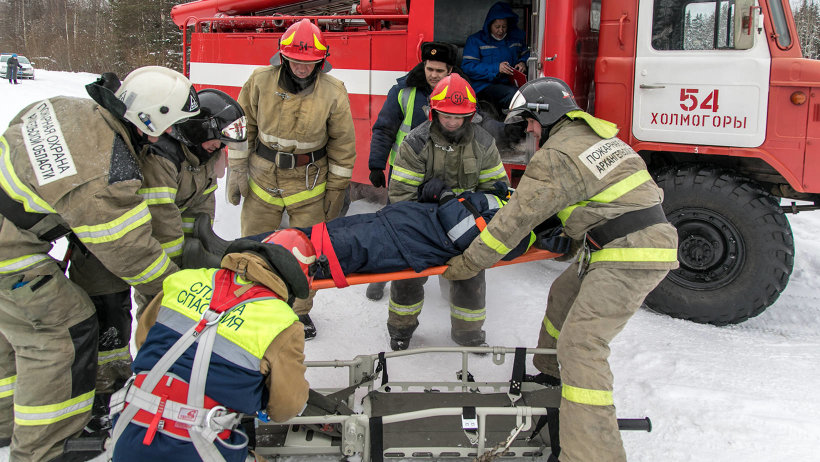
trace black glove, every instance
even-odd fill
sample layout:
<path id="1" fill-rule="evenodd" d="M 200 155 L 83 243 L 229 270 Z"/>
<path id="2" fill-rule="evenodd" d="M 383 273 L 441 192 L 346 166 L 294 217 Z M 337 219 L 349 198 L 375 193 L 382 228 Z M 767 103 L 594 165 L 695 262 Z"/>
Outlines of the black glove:
<path id="1" fill-rule="evenodd" d="M 566 254 L 570 249 L 573 240 L 563 233 L 563 227 L 561 222 L 556 216 L 552 216 L 537 226 L 533 231 L 536 235 L 535 247 L 559 254 Z"/>
<path id="2" fill-rule="evenodd" d="M 418 202 L 438 202 L 446 192 L 452 193 L 449 187 L 445 184 L 443 180 L 434 177 L 423 182 L 418 188 Z"/>
<path id="3" fill-rule="evenodd" d="M 386 186 L 385 176 L 384 173 L 384 169 L 370 169 L 369 179 L 372 185 L 377 188 L 382 188 Z"/>
<path id="4" fill-rule="evenodd" d="M 493 184 L 493 188 L 491 192 L 502 200 L 507 201 L 510 199 L 511 195 L 515 190 L 509 187 L 504 181 L 498 181 Z"/>

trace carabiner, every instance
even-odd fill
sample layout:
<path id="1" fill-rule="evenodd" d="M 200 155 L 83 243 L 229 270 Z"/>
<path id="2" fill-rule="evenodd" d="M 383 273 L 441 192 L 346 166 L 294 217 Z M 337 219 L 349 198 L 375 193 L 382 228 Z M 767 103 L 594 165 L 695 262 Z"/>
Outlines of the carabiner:
<path id="1" fill-rule="evenodd" d="M 312 162 L 306 165 L 306 179 L 305 177 L 306 183 L 306 190 L 310 190 L 314 189 L 318 181 L 319 176 L 321 169 L 314 163 L 316 162 Z M 316 167 L 316 172 L 311 185 L 310 183 L 310 172 L 311 166 Z"/>

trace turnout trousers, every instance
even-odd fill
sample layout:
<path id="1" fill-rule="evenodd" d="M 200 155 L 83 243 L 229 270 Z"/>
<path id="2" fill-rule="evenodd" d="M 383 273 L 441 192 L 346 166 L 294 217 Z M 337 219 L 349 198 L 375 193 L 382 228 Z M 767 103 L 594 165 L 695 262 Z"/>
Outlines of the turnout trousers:
<path id="1" fill-rule="evenodd" d="M 550 289 L 546 313 L 540 329 L 538 348 L 557 348 L 557 359 L 551 355 L 535 355 L 533 361 L 537 370 L 562 379 L 562 396 L 559 415 L 561 453 L 560 462 L 626 462 L 626 457 L 619 430 L 612 396 L 613 378 L 608 361 L 610 341 L 623 329 L 629 319 L 642 304 L 646 296 L 667 274 L 668 270 L 602 267 L 594 264 L 579 277 L 579 265 L 576 261 L 555 280 Z"/>
<path id="2" fill-rule="evenodd" d="M 450 301 L 451 335 L 454 341 L 462 345 L 474 343 L 478 345 L 484 342 L 484 333 L 482 329 L 486 316 L 486 284 L 484 270 L 471 279 L 458 281 L 445 281 L 441 285 L 443 295 Z M 419 324 L 418 317 L 421 312 L 424 301 L 424 287 L 427 277 L 392 281 L 390 287 L 389 311 L 387 324 L 391 337 L 409 338 Z"/>
<path id="3" fill-rule="evenodd" d="M 289 227 L 310 227 L 321 222 L 325 221 L 324 184 L 327 173 L 327 158 L 321 159 L 314 164 L 288 169 L 278 168 L 271 162 L 253 155 L 250 162 L 251 176 L 258 183 L 243 201 L 241 213 L 241 230 L 243 236 L 256 235 L 280 228 L 284 210 L 289 214 Z M 308 299 L 296 299 L 293 306 L 294 312 L 298 315 L 308 314 L 312 308 L 315 291 L 311 291 Z M 319 178 L 313 189 L 307 189 L 307 185 L 313 185 L 315 178 Z"/>
<path id="4" fill-rule="evenodd" d="M 93 403 L 97 357 L 98 323 L 92 302 L 84 291 L 66 278 L 56 262 L 49 260 L 45 264 L 20 272 L 0 277 L 0 437 L 11 437 L 10 460 L 39 462 L 54 459 L 62 454 L 62 444 L 65 439 L 79 434 L 90 418 Z"/>

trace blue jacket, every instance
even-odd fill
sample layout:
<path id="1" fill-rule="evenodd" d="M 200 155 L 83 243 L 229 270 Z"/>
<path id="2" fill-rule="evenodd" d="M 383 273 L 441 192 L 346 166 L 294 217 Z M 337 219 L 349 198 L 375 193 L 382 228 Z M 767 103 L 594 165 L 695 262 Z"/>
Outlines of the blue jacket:
<path id="1" fill-rule="evenodd" d="M 335 252 L 344 273 L 381 273 L 412 269 L 419 272 L 431 267 L 445 264 L 452 257 L 461 254 L 480 233 L 472 214 L 459 200 L 451 200 L 443 204 L 405 201 L 388 205 L 377 212 L 336 218 L 327 223 L 328 233 Z M 458 197 L 470 202 L 487 223 L 505 202 L 486 192 L 465 192 Z M 528 236 L 503 259 L 508 260 L 521 255 L 528 249 L 533 240 Z M 305 232 L 310 235 L 311 228 L 303 228 Z M 316 278 L 330 277 L 319 273 Z"/>
<path id="2" fill-rule="evenodd" d="M 507 3 L 497 2 L 489 10 L 482 30 L 468 37 L 464 49 L 461 67 L 464 72 L 469 78 L 475 91 L 480 92 L 492 83 L 502 83 L 509 84 L 509 77 L 505 74 L 499 74 L 499 64 L 505 61 L 514 66 L 520 62 L 526 62 L 529 56 L 529 52 L 525 39 L 525 33 L 517 27 L 518 17 Z M 504 39 L 496 40 L 490 33 L 490 24 L 497 19 L 508 19 L 508 31 Z"/>
<path id="3" fill-rule="evenodd" d="M 424 106 L 429 106 L 429 97 L 432 91 L 425 78 L 423 61 L 417 65 L 406 75 L 398 79 L 396 84 L 389 91 L 385 102 L 373 127 L 372 132 L 369 162 L 369 169 L 385 169 L 392 146 L 396 142 L 396 138 L 405 116 L 400 105 L 399 98 L 400 90 L 416 88 L 412 111 L 413 111 L 411 129 L 426 121 L 428 117 L 425 113 Z"/>

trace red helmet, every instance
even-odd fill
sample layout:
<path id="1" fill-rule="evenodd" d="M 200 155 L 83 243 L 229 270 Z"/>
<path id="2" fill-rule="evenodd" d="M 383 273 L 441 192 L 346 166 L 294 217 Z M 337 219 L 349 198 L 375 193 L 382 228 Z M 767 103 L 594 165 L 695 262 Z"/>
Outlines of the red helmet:
<path id="1" fill-rule="evenodd" d="M 437 111 L 450 115 L 455 115 L 468 116 L 475 113 L 477 100 L 473 89 L 466 80 L 459 75 L 454 73 L 447 76 L 440 80 L 433 90 L 430 98 L 431 104 L 431 109 Z M 430 120 L 432 120 L 432 111 L 430 111 Z"/>
<path id="2" fill-rule="evenodd" d="M 314 248 L 310 240 L 304 232 L 294 228 L 286 228 L 275 231 L 262 241 L 265 243 L 269 243 L 281 245 L 291 253 L 299 263 L 301 268 L 305 275 L 309 284 L 312 282 L 317 270 L 317 256 Z"/>
<path id="3" fill-rule="evenodd" d="M 327 57 L 329 52 L 327 43 L 324 39 L 320 29 L 308 19 L 303 19 L 298 22 L 290 26 L 281 37 L 279 43 L 279 52 L 288 59 L 305 62 L 319 62 L 323 60 Z"/>

